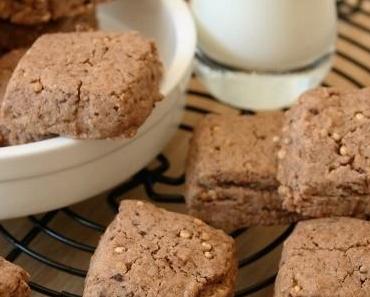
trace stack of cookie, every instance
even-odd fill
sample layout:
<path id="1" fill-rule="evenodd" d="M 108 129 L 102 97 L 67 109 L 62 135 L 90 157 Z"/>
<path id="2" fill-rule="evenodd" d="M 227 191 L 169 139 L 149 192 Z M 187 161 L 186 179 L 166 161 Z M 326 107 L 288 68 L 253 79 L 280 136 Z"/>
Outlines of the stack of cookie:
<path id="1" fill-rule="evenodd" d="M 186 198 L 190 213 L 217 227 L 230 231 L 253 225 L 268 225 L 292 222 L 306 218 L 340 216 L 367 217 L 370 213 L 370 140 L 367 136 L 370 131 L 370 88 L 359 90 L 341 90 L 320 88 L 303 94 L 298 103 L 283 115 L 274 113 L 261 114 L 250 117 L 240 116 L 207 116 L 199 125 L 192 140 L 187 169 L 187 191 Z"/>
<path id="2" fill-rule="evenodd" d="M 259 114 L 252 117 L 211 115 L 202 120 L 192 139 L 187 168 L 187 188 L 186 199 L 190 213 L 214 226 L 230 231 L 254 225 L 271 225 L 309 219 L 299 223 L 291 236 L 285 243 L 275 290 L 275 297 L 293 297 L 370 296 L 370 222 L 361 219 L 370 217 L 370 88 L 358 90 L 345 90 L 329 88 L 321 88 L 305 93 L 293 107 L 283 115 L 275 113 Z"/>
<path id="3" fill-rule="evenodd" d="M 295 221 L 300 217 L 295 213 L 284 210 L 277 190 L 279 185 L 276 178 L 277 168 L 277 160 L 276 155 L 280 147 L 278 140 L 283 123 L 284 116 L 283 112 L 273 112 L 250 117 L 230 115 L 209 115 L 201 122 L 192 138 L 188 160 L 187 181 L 187 201 L 190 214 L 203 219 L 212 225 L 228 232 L 244 227 L 261 224 L 265 225 L 290 223 Z"/>
<path id="4" fill-rule="evenodd" d="M 40 36 L 46 33 L 80 31 L 93 30 L 97 28 L 97 22 L 95 14 L 95 7 L 98 2 L 103 2 L 104 0 L 33 0 L 0 0 L 0 51 L 7 51 L 16 48 L 29 47 Z"/>

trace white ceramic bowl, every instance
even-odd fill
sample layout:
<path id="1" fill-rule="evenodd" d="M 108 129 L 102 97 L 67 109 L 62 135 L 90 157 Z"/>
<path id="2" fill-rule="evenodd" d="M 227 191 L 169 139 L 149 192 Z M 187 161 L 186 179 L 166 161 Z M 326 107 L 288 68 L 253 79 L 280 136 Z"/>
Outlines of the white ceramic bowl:
<path id="1" fill-rule="evenodd" d="M 118 0 L 114 2 L 100 7 L 98 14 L 102 30 L 113 31 L 136 30 L 156 40 L 166 71 L 161 90 L 165 97 L 157 106 L 134 138 L 118 141 L 79 141 L 60 137 L 35 143 L 11 147 L 0 148 L 0 219 L 7 219 L 52 210 L 72 204 L 106 191 L 127 179 L 140 170 L 162 150 L 176 130 L 182 116 L 186 86 L 190 77 L 193 57 L 196 45 L 196 35 L 194 25 L 186 4 L 181 0 Z"/>

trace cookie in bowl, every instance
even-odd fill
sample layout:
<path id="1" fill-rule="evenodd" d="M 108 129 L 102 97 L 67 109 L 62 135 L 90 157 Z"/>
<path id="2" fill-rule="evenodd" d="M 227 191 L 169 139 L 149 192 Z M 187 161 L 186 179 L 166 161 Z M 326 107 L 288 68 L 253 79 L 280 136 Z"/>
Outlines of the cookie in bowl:
<path id="1" fill-rule="evenodd" d="M 135 135 L 138 129 L 152 112 L 156 103 L 162 99 L 160 92 L 160 84 L 162 77 L 162 65 L 154 42 L 143 37 L 137 32 L 119 33 L 95 32 L 85 32 L 83 33 L 60 33 L 43 35 L 33 45 L 18 65 L 9 82 L 2 106 L 1 115 L 7 124 L 7 128 L 21 130 L 35 137 L 40 137 L 51 134 L 80 139 L 109 139 L 131 137 Z"/>

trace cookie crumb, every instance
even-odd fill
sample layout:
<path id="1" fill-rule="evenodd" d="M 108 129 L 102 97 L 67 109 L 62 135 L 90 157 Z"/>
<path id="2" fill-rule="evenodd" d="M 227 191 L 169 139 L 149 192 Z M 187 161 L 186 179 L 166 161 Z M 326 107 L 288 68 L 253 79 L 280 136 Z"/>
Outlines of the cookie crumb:
<path id="1" fill-rule="evenodd" d="M 141 207 L 145 204 L 141 201 L 138 201 L 137 204 L 137 206 Z"/>
<path id="2" fill-rule="evenodd" d="M 361 265 L 359 269 L 360 273 L 367 273 L 368 271 L 366 267 L 362 265 L 362 267 Z"/>
<path id="3" fill-rule="evenodd" d="M 346 155 L 348 154 L 348 150 L 347 150 L 346 146 L 342 145 L 344 146 L 341 146 L 339 151 L 341 155 L 345 156 Z"/>
<path id="4" fill-rule="evenodd" d="M 272 139 L 272 140 L 274 143 L 278 143 L 280 141 L 280 137 L 278 136 L 274 136 Z"/>
<path id="5" fill-rule="evenodd" d="M 286 151 L 282 150 L 280 150 L 277 155 L 278 159 L 284 159 L 286 155 Z"/>
<path id="6" fill-rule="evenodd" d="M 365 116 L 361 113 L 356 113 L 355 118 L 358 120 L 363 120 Z"/>
<path id="7" fill-rule="evenodd" d="M 337 141 L 339 141 L 341 138 L 339 134 L 335 132 L 332 134 L 332 138 Z"/>
<path id="8" fill-rule="evenodd" d="M 212 245 L 207 242 L 203 242 L 202 245 L 202 249 L 205 251 L 211 251 L 212 249 Z"/>
<path id="9" fill-rule="evenodd" d="M 219 126 L 214 126 L 211 128 L 213 132 L 215 132 L 221 129 L 220 128 Z"/>
<path id="10" fill-rule="evenodd" d="M 203 223 L 203 221 L 197 218 L 196 219 L 195 217 L 193 222 L 197 225 L 202 225 Z"/>
<path id="11" fill-rule="evenodd" d="M 32 86 L 35 93 L 39 93 L 43 90 L 43 86 L 40 81 L 37 81 L 33 83 Z"/>
<path id="12" fill-rule="evenodd" d="M 181 238 L 188 239 L 191 237 L 191 233 L 189 231 L 185 230 L 181 230 L 179 235 L 180 235 Z"/>
<path id="13" fill-rule="evenodd" d="M 213 258 L 213 254 L 207 251 L 204 253 L 204 256 L 208 259 L 212 259 Z"/>
<path id="14" fill-rule="evenodd" d="M 125 251 L 124 247 L 116 247 L 114 250 L 115 253 L 117 254 L 121 254 Z"/>
<path id="15" fill-rule="evenodd" d="M 289 192 L 289 188 L 285 186 L 279 186 L 278 188 L 278 192 L 280 195 L 284 195 L 283 196 L 288 194 Z"/>
<path id="16" fill-rule="evenodd" d="M 302 288 L 299 286 L 297 285 L 293 287 L 294 291 L 297 292 L 301 291 Z"/>
<path id="17" fill-rule="evenodd" d="M 283 142 L 283 143 L 287 145 L 291 143 L 291 139 L 289 138 L 285 138 Z"/>
<path id="18" fill-rule="evenodd" d="M 204 231 L 201 235 L 201 240 L 206 241 L 208 241 L 210 238 L 209 234 L 205 232 Z"/>
<path id="19" fill-rule="evenodd" d="M 124 263 L 122 263 L 121 270 L 124 274 L 125 273 L 128 271 L 127 265 Z"/>

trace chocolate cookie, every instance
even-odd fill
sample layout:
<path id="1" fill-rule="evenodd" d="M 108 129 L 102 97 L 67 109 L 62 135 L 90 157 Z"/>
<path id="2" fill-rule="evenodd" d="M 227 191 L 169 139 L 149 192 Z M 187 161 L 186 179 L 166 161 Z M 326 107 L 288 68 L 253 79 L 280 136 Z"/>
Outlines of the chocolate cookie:
<path id="1" fill-rule="evenodd" d="M 90 11 L 80 15 L 68 18 L 64 18 L 46 23 L 42 24 L 29 26 L 13 24 L 6 21 L 0 21 L 0 49 L 4 49 L 9 50 L 17 48 L 27 48 L 31 46 L 37 38 L 44 34 L 57 32 L 92 31 L 97 29 L 98 25 L 94 9 Z"/>
<path id="2" fill-rule="evenodd" d="M 29 0 L 0 0 L 0 18 L 11 23 L 25 25 L 35 25 L 52 21 L 58 20 L 62 18 L 73 17 L 84 14 L 89 13 L 94 10 L 97 3 L 108 1 L 104 0 Z"/>
<path id="3" fill-rule="evenodd" d="M 370 296 L 370 223 L 358 219 L 344 218 L 331 218 L 311 220 L 299 223 L 293 233 L 285 243 L 279 271 L 275 286 L 275 297 L 345 297 L 349 296 L 364 297 Z"/>
<path id="4" fill-rule="evenodd" d="M 16 128 L 36 137 L 52 134 L 82 139 L 98 139 L 132 137 L 150 114 L 154 107 L 156 102 L 162 99 L 159 90 L 160 82 L 162 75 L 162 66 L 154 42 L 146 39 L 134 32 L 122 33 L 89 32 L 85 33 L 63 33 L 42 35 L 33 45 L 18 65 L 8 85 L 1 112 L 10 129 Z"/>
<path id="5" fill-rule="evenodd" d="M 298 103 L 289 110 L 286 115 L 282 147 L 279 153 L 279 163 L 278 178 L 282 185 L 279 190 L 284 202 L 284 207 L 289 210 L 313 217 L 330 216 L 366 216 L 370 214 L 370 140 L 368 136 L 370 132 L 370 88 L 359 90 L 343 90 L 321 88 L 308 92 L 301 97 Z"/>
<path id="6" fill-rule="evenodd" d="M 278 141 L 283 119 L 283 113 L 276 112 L 256 115 L 250 117 L 234 115 L 209 115 L 199 124 L 191 141 L 186 174 L 187 186 L 186 200 L 190 214 L 199 217 L 214 226 L 228 231 L 259 224 L 265 225 L 290 223 L 297 220 L 299 216 L 284 210 L 277 192 L 278 184 L 276 180 Z"/>
<path id="7" fill-rule="evenodd" d="M 233 297 L 236 273 L 236 265 L 234 241 L 220 230 L 215 230 L 199 220 L 185 215 L 170 212 L 140 201 L 123 201 L 120 207 L 120 212 L 105 232 L 92 259 L 85 286 L 84 297 L 116 296 L 133 296 L 137 297 L 154 296 L 179 297 L 179 296 L 194 297 L 208 296 L 217 297 Z"/>
<path id="8" fill-rule="evenodd" d="M 28 273 L 21 268 L 13 264 L 8 262 L 4 259 L 0 257 L 0 297 L 28 297 L 31 295 L 31 291 L 28 285 L 29 277 Z"/>

